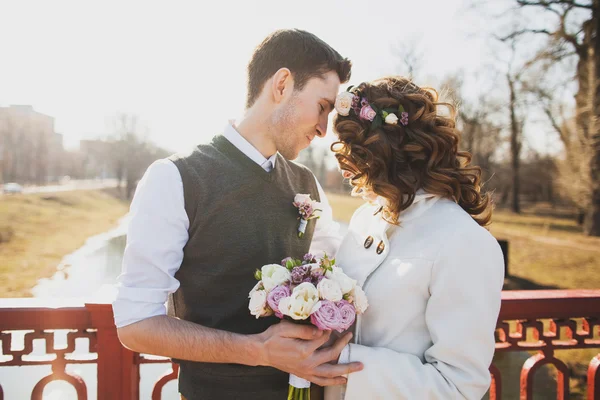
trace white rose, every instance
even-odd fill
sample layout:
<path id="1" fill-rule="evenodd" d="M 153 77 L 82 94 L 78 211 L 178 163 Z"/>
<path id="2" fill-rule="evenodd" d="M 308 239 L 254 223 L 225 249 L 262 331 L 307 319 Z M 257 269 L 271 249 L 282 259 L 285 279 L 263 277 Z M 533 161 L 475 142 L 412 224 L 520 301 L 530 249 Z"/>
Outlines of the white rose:
<path id="1" fill-rule="evenodd" d="M 310 194 L 296 194 L 294 198 L 294 202 L 299 204 L 307 202 L 311 202 Z"/>
<path id="2" fill-rule="evenodd" d="M 397 125 L 398 120 L 399 120 L 397 116 L 393 113 L 391 113 L 386 116 L 385 121 L 386 124 L 395 125 Z"/>
<path id="3" fill-rule="evenodd" d="M 272 311 L 267 307 L 267 292 L 264 290 L 256 290 L 252 292 L 250 298 L 249 307 L 250 313 L 258 318 L 261 317 L 271 315 Z"/>
<path id="4" fill-rule="evenodd" d="M 295 287 L 290 297 L 286 297 L 280 300 L 278 307 L 281 313 L 290 317 L 295 320 L 304 320 L 320 308 L 319 296 L 316 287 L 310 283 L 306 282 Z"/>
<path id="5" fill-rule="evenodd" d="M 346 294 L 352 291 L 356 285 L 356 280 L 350 278 L 343 272 L 341 268 L 333 266 L 331 271 L 326 272 L 326 278 L 330 279 L 338 283 L 341 289 L 343 294 Z"/>
<path id="6" fill-rule="evenodd" d="M 368 307 L 368 300 L 366 295 L 362 288 L 358 286 L 355 286 L 355 287 L 352 294 L 353 300 L 353 304 L 355 308 L 357 313 L 360 314 L 364 313 Z"/>
<path id="7" fill-rule="evenodd" d="M 317 289 L 319 293 L 320 298 L 331 301 L 340 301 L 343 296 L 342 291 L 339 284 L 331 279 L 323 278 L 317 285 Z"/>
<path id="8" fill-rule="evenodd" d="M 254 293 L 258 290 L 262 290 L 263 289 L 262 285 L 262 281 L 259 281 L 253 288 L 250 292 L 249 294 L 249 298 L 251 298 Z"/>
<path id="9" fill-rule="evenodd" d="M 338 114 L 345 116 L 349 115 L 349 112 L 352 107 L 352 102 L 355 95 L 349 92 L 340 92 L 336 98 L 335 103 L 335 108 Z"/>
<path id="10" fill-rule="evenodd" d="M 273 288 L 290 280 L 291 276 L 290 271 L 286 268 L 278 264 L 269 264 L 261 267 L 261 278 L 263 283 L 264 289 L 268 292 L 272 290 Z"/>

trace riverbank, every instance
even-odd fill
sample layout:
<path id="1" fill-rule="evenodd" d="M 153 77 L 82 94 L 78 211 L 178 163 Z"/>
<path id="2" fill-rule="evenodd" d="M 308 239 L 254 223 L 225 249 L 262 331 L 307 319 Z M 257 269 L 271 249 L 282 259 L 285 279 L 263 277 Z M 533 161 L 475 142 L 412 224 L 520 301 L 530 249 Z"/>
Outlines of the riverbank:
<path id="1" fill-rule="evenodd" d="M 116 226 L 118 222 L 128 211 L 129 203 L 119 198 L 118 193 L 115 189 L 81 191 L 0 196 L 0 297 L 31 297 L 30 291 L 40 278 L 49 278 L 56 272 L 56 268 L 64 256 L 80 248 L 89 237 L 105 232 Z"/>

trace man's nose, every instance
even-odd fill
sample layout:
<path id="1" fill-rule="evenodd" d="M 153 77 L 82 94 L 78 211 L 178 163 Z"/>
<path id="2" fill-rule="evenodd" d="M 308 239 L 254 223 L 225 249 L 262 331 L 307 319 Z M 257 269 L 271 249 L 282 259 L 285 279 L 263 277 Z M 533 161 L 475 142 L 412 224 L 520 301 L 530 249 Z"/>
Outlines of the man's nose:
<path id="1" fill-rule="evenodd" d="M 322 138 L 325 137 L 327 130 L 327 128 L 328 122 L 326 118 L 325 121 L 319 123 L 316 127 L 316 135 Z"/>

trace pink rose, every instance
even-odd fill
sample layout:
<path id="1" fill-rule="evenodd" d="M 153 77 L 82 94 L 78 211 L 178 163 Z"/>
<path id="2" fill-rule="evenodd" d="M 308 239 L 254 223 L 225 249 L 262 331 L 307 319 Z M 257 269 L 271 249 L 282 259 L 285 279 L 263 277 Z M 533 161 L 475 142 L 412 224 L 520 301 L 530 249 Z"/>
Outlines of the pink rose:
<path id="1" fill-rule="evenodd" d="M 360 118 L 365 120 L 372 121 L 373 121 L 376 115 L 376 112 L 372 109 L 370 105 L 367 104 L 361 108 L 360 114 Z"/>
<path id="2" fill-rule="evenodd" d="M 335 303 L 327 300 L 322 300 L 320 308 L 315 312 L 311 316 L 311 323 L 321 330 L 337 330 L 338 332 L 342 332 L 341 328 L 342 317 L 340 312 L 338 308 Z"/>
<path id="3" fill-rule="evenodd" d="M 355 320 L 356 316 L 356 311 L 354 306 L 345 300 L 342 300 L 336 303 L 339 310 L 341 317 L 341 321 L 339 333 L 351 327 Z"/>
<path id="4" fill-rule="evenodd" d="M 279 303 L 282 298 L 290 296 L 291 292 L 288 286 L 281 285 L 274 288 L 268 293 L 267 298 L 267 302 L 269 306 L 274 312 L 277 317 L 283 318 L 283 314 L 279 310 Z"/>

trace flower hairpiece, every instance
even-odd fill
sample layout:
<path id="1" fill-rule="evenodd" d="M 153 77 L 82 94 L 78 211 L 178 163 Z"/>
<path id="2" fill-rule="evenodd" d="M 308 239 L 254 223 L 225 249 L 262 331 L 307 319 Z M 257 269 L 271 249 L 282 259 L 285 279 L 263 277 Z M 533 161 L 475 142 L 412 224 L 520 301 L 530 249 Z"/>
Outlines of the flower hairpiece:
<path id="1" fill-rule="evenodd" d="M 392 125 L 397 125 L 399 121 L 403 126 L 408 126 L 408 114 L 402 105 L 397 108 L 386 108 L 380 109 L 373 104 L 369 103 L 368 99 L 359 94 L 351 91 L 353 87 L 351 85 L 347 90 L 338 94 L 335 103 L 335 108 L 338 113 L 343 116 L 348 116 L 352 110 L 361 120 L 371 121 L 371 131 L 385 124 Z"/>

